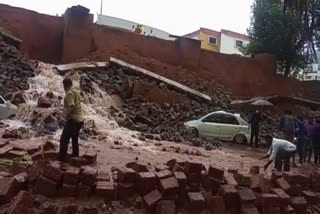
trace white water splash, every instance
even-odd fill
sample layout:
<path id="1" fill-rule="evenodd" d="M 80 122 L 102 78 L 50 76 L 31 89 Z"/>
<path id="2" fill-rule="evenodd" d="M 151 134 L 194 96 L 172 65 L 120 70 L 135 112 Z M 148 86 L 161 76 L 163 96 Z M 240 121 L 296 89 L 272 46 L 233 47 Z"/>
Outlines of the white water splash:
<path id="1" fill-rule="evenodd" d="M 101 90 L 97 84 L 93 83 L 94 94 L 83 93 L 82 110 L 86 121 L 93 120 L 97 131 L 100 135 L 105 136 L 107 141 L 121 140 L 125 145 L 127 144 L 143 144 L 141 141 L 131 136 L 137 136 L 138 133 L 119 126 L 112 116 L 110 115 L 109 110 L 111 106 L 118 107 L 118 100 L 113 99 L 113 97 L 107 94 L 105 91 Z M 62 108 L 63 106 L 62 99 L 59 103 L 55 103 L 54 107 L 49 109 L 41 109 L 37 108 L 37 102 L 39 97 L 44 96 L 48 91 L 53 92 L 55 96 L 63 98 L 65 94 L 62 83 L 64 77 L 60 76 L 52 64 L 39 63 L 39 75 L 29 79 L 29 90 L 25 91 L 26 103 L 19 106 L 16 118 L 13 120 L 8 120 L 2 121 L 12 129 L 21 128 L 19 127 L 31 128 L 30 123 L 30 119 L 34 110 L 42 111 L 46 112 L 55 110 L 55 108 Z M 67 74 L 73 81 L 74 87 L 80 90 L 80 81 L 81 75 L 77 72 L 71 72 Z M 62 130 L 58 130 L 53 138 L 57 139 L 60 135 Z"/>

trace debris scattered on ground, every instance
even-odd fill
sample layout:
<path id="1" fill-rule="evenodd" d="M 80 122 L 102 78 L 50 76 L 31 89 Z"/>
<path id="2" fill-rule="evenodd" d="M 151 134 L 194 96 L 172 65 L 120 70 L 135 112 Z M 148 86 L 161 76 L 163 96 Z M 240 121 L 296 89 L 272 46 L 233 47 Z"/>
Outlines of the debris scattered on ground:
<path id="1" fill-rule="evenodd" d="M 207 168 L 200 162 L 195 160 L 179 161 L 172 159 L 167 162 L 153 166 L 137 159 L 124 165 L 113 166 L 109 169 L 98 168 L 96 164 L 98 156 L 96 152 L 88 152 L 78 158 L 72 158 L 69 163 L 62 163 L 55 161 L 57 154 L 55 145 L 50 142 L 46 142 L 41 146 L 24 150 L 15 148 L 9 143 L 0 142 L 0 159 L 6 158 L 13 161 L 12 166 L 6 169 L 0 169 L 0 201 L 1 211 L 12 213 L 39 211 L 82 213 L 124 213 L 127 206 L 130 210 L 141 211 L 146 210 L 153 213 L 173 213 L 186 210 L 195 212 L 220 213 L 254 213 L 276 213 L 280 210 L 293 210 L 297 213 L 306 213 L 308 209 L 317 212 L 320 170 L 316 167 L 306 168 L 302 166 L 299 173 L 273 171 L 271 177 L 259 173 L 259 167 L 255 166 L 249 171 L 252 175 L 240 173 L 236 170 L 229 170 L 211 165 Z M 27 160 L 33 160 L 26 165 L 22 162 L 14 162 L 17 156 Z"/>

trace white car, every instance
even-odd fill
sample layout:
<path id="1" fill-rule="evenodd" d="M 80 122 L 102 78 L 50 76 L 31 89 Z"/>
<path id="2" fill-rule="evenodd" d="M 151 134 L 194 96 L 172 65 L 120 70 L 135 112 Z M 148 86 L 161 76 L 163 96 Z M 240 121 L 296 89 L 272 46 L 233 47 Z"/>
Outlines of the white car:
<path id="1" fill-rule="evenodd" d="M 0 97 L 0 120 L 11 118 L 15 116 L 18 108 L 16 108 L 18 107 L 12 104 L 13 103 L 8 102 L 1 96 Z"/>
<path id="2" fill-rule="evenodd" d="M 213 112 L 197 120 L 190 121 L 183 124 L 188 128 L 191 128 L 198 136 L 211 138 L 228 141 L 232 141 L 239 144 L 249 142 L 251 132 L 250 127 L 246 121 L 240 117 L 240 114 L 235 114 L 223 111 L 216 111 L 218 112 Z"/>

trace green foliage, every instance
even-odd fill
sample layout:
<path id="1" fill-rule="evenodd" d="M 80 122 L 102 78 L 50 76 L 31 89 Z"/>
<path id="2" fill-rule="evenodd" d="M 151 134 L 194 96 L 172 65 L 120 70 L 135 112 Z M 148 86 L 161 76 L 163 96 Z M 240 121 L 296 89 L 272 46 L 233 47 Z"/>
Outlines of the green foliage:
<path id="1" fill-rule="evenodd" d="M 289 75 L 291 68 L 304 68 L 307 63 L 311 61 L 311 59 L 316 53 L 314 46 L 317 40 L 315 39 L 319 32 L 319 27 L 313 23 L 319 22 L 319 17 L 315 9 L 316 8 L 320 8 L 320 0 L 309 0 L 301 1 L 295 0 L 282 2 L 281 0 L 255 0 L 255 1 L 252 7 L 252 18 L 250 27 L 248 30 L 249 35 L 252 39 L 249 45 L 241 49 L 244 54 L 269 53 L 274 55 L 278 61 L 278 70 L 286 75 Z M 291 2 L 297 2 L 295 4 Z"/>

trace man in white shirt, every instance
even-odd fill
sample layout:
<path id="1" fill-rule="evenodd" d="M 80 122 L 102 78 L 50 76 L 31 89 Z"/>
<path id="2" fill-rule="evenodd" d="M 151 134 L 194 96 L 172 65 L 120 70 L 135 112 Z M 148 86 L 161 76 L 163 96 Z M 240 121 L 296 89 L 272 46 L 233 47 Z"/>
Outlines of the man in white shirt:
<path id="1" fill-rule="evenodd" d="M 268 158 L 269 158 L 269 161 L 265 164 L 264 169 L 266 170 L 270 164 L 274 161 L 275 161 L 275 167 L 278 171 L 282 171 L 282 170 L 286 171 L 290 171 L 290 158 L 294 156 L 296 152 L 296 146 L 292 143 L 286 140 L 278 139 L 269 135 L 265 137 L 268 146 L 271 146 L 269 151 L 268 151 L 267 155 L 259 159 L 262 160 Z"/>

